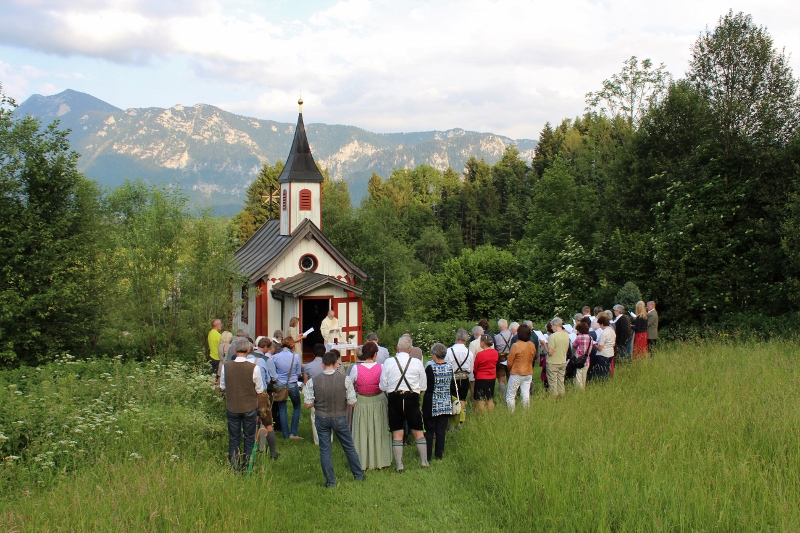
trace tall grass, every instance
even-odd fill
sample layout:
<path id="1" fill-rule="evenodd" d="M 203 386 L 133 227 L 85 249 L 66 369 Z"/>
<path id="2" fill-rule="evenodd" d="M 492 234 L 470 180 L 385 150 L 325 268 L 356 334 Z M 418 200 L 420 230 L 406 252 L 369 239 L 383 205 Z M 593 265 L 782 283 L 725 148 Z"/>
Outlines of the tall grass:
<path id="1" fill-rule="evenodd" d="M 97 451 L 86 445 L 85 459 L 54 468 L 42 468 L 35 459 L 48 437 L 45 430 L 34 431 L 18 460 L 4 461 L 0 529 L 26 531 L 165 531 L 243 531 L 265 528 L 274 529 L 396 531 L 443 530 L 663 531 L 668 530 L 796 530 L 800 529 L 800 395 L 799 346 L 772 342 L 737 346 L 686 344 L 663 350 L 652 359 L 618 366 L 615 378 L 604 384 L 591 384 L 584 392 L 569 388 L 566 399 L 556 401 L 545 394 L 539 384 L 530 409 L 508 413 L 501 404 L 494 414 L 478 418 L 471 411 L 463 431 L 449 433 L 444 461 L 422 471 L 413 448 L 405 448 L 406 474 L 398 475 L 391 469 L 368 473 L 366 483 L 353 483 L 339 447 L 334 448 L 335 468 L 340 482 L 337 490 L 325 490 L 306 413 L 301 421 L 302 442 L 279 441 L 280 460 L 268 461 L 260 454 L 252 477 L 232 476 L 226 463 L 227 440 L 222 403 L 208 390 L 207 381 L 188 368 L 137 365 L 149 379 L 123 379 L 135 374 L 135 363 L 93 363 L 118 368 L 114 380 L 86 377 L 92 363 L 79 363 L 47 383 L 61 394 L 64 412 L 80 412 L 81 406 L 98 398 L 118 410 L 133 395 L 140 411 L 117 416 L 123 436 L 117 442 L 114 431 L 87 429 L 100 443 Z M 12 392 L 17 409 L 39 408 L 34 398 Z M 1 434 L 9 436 L 6 401 L 3 397 Z M 124 393 L 109 392 L 125 384 Z"/>

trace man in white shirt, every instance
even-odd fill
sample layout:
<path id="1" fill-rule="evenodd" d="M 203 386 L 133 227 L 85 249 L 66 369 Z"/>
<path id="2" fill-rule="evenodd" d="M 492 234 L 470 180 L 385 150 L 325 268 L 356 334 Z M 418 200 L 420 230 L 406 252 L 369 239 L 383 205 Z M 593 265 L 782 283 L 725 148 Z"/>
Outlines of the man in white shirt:
<path id="1" fill-rule="evenodd" d="M 452 396 L 457 396 L 462 402 L 462 410 L 467 406 L 465 405 L 471 386 L 475 381 L 468 378 L 473 372 L 474 361 L 475 357 L 471 350 L 467 348 L 466 343 L 469 339 L 469 335 L 465 329 L 459 329 L 456 334 L 455 344 L 447 349 L 444 359 L 453 369 L 454 375 L 454 379 L 450 387 Z M 466 380 L 463 375 L 458 375 L 462 372 L 468 373 Z M 454 422 L 451 418 L 451 424 Z"/>
<path id="2" fill-rule="evenodd" d="M 500 394 L 505 398 L 506 390 L 506 384 L 508 376 L 508 367 L 503 363 L 507 360 L 511 345 L 511 340 L 519 326 L 516 322 L 512 323 L 512 328 L 509 330 L 506 319 L 500 319 L 498 322 L 499 333 L 494 336 L 494 344 L 499 356 L 496 368 L 498 387 Z"/>
<path id="3" fill-rule="evenodd" d="M 480 339 L 485 331 L 483 327 L 479 325 L 472 328 L 472 339 L 469 345 L 469 351 L 471 355 L 473 362 L 476 354 L 480 351 Z M 470 381 L 470 398 L 474 397 L 473 396 L 474 390 L 474 374 L 470 373 L 469 379 Z"/>
<path id="4" fill-rule="evenodd" d="M 398 473 L 404 471 L 403 458 L 403 444 L 404 428 L 406 423 L 414 436 L 420 457 L 421 464 L 424 468 L 429 466 L 427 459 L 427 442 L 423 433 L 423 424 L 420 406 L 420 393 L 427 390 L 427 381 L 422 361 L 411 357 L 409 353 L 412 347 L 412 341 L 410 337 L 403 336 L 398 340 L 396 356 L 383 363 L 379 385 L 381 390 L 387 393 L 389 426 L 392 433 L 392 446 Z"/>
<path id="5" fill-rule="evenodd" d="M 594 316 L 591 316 L 591 320 L 590 331 L 597 331 L 600 327 L 597 321 L 598 314 L 604 313 L 603 307 L 597 306 L 594 309 Z"/>
<path id="6" fill-rule="evenodd" d="M 247 361 L 246 357 L 252 349 L 252 343 L 244 338 L 238 338 L 235 343 L 235 360 L 223 362 L 220 384 L 220 389 L 226 392 L 226 404 L 229 435 L 229 458 L 231 465 L 235 472 L 246 471 L 254 445 L 258 411 L 258 396 L 265 390 L 260 369 L 255 363 Z M 244 454 L 240 455 L 240 442 L 243 438 L 244 442 Z"/>

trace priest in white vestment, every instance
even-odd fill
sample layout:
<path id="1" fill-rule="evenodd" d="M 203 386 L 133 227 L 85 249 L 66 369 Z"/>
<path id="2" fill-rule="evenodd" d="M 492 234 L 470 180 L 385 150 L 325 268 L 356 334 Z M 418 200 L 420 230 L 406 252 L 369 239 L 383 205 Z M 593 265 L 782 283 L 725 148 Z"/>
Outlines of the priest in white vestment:
<path id="1" fill-rule="evenodd" d="M 333 310 L 330 310 L 326 318 L 321 323 L 320 331 L 324 339 L 324 342 L 327 348 L 328 344 L 334 343 L 334 339 L 338 339 L 340 343 L 344 343 L 347 340 L 342 337 L 341 329 L 339 325 L 338 320 L 335 316 Z"/>

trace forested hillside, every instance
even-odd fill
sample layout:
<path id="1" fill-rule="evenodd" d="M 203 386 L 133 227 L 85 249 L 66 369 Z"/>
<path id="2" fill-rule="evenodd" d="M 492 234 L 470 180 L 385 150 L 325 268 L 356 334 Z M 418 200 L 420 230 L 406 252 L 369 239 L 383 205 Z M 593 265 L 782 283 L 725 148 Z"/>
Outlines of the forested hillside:
<path id="1" fill-rule="evenodd" d="M 32 95 L 16 109 L 16 116 L 32 115 L 47 124 L 57 118 L 60 129 L 69 129 L 71 146 L 82 155 L 77 169 L 102 185 L 117 187 L 127 179 L 140 179 L 159 185 L 167 184 L 180 186 L 195 205 L 212 207 L 217 215 L 234 215 L 238 209 L 245 191 L 257 175 L 262 163 L 273 164 L 284 161 L 294 135 L 294 124 L 252 118 L 231 113 L 212 105 L 198 104 L 191 106 L 176 105 L 170 108 L 120 109 L 88 94 L 67 90 L 52 96 Z M 449 167 L 458 168 L 473 154 L 495 163 L 512 142 L 528 155 L 532 155 L 535 141 L 524 139 L 514 140 L 497 134 L 455 130 L 379 134 L 352 126 L 309 123 L 307 129 L 316 158 L 330 173 L 333 178 L 346 181 L 356 202 L 365 195 L 367 182 L 373 172 L 386 175 L 393 169 L 428 164 L 443 170 Z"/>
<path id="2" fill-rule="evenodd" d="M 373 323 L 455 319 L 548 317 L 572 313 L 586 305 L 611 307 L 625 282 L 634 282 L 645 298 L 657 301 L 666 325 L 693 325 L 745 320 L 756 326 L 761 317 L 786 314 L 800 301 L 800 200 L 797 196 L 800 155 L 798 82 L 766 30 L 756 25 L 748 15 L 729 13 L 694 43 L 686 77 L 674 81 L 665 68 L 633 57 L 596 92 L 587 95 L 587 113 L 543 127 L 534 160 L 524 158 L 511 146 L 494 166 L 472 157 L 462 173 L 421 166 L 370 179 L 367 196 L 358 209 L 348 209 L 347 192 L 340 183 L 326 183 L 323 220 L 326 234 L 370 274 L 366 298 Z"/>

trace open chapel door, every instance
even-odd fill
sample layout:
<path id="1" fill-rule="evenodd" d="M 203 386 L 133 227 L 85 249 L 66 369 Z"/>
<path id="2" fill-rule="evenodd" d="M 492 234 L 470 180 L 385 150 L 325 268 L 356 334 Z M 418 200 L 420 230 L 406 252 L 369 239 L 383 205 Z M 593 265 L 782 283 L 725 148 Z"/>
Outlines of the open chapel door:
<path id="1" fill-rule="evenodd" d="M 361 321 L 362 313 L 362 302 L 361 298 L 355 297 L 350 298 L 332 298 L 332 307 L 338 320 L 344 334 L 345 339 L 349 341 L 351 335 L 355 334 L 355 338 L 354 342 L 357 344 L 362 344 L 362 325 Z"/>

